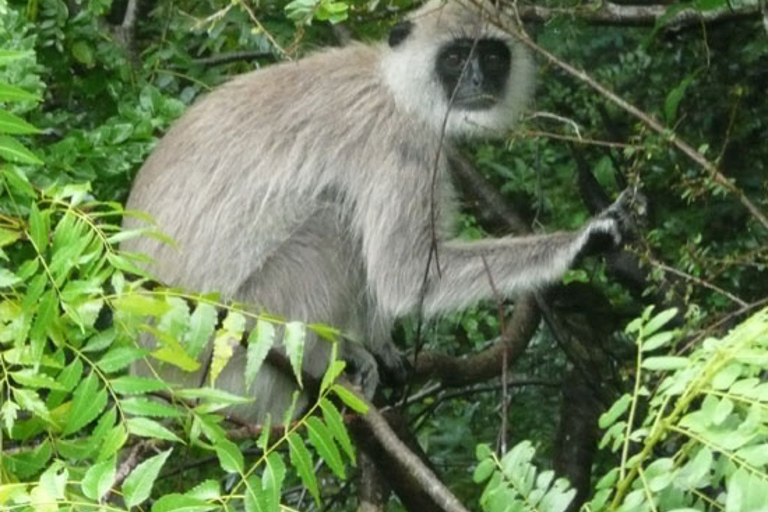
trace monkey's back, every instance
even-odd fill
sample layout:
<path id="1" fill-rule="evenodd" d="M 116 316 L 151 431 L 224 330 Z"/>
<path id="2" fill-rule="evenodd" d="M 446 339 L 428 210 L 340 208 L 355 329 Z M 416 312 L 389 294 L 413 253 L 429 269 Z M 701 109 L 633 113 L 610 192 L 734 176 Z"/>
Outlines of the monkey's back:
<path id="1" fill-rule="evenodd" d="M 165 283 L 203 290 L 217 290 L 233 298 L 256 301 L 268 307 L 280 309 L 287 293 L 298 293 L 314 283 L 307 272 L 314 272 L 316 287 L 321 279 L 338 281 L 339 294 L 358 294 L 362 286 L 358 244 L 347 221 L 351 204 L 342 184 L 351 175 L 376 173 L 373 163 L 386 161 L 390 156 L 382 154 L 386 136 L 395 137 L 404 125 L 378 70 L 380 48 L 357 45 L 347 48 L 326 51 L 300 61 L 281 64 L 241 76 L 220 87 L 195 104 L 166 134 L 137 175 L 127 207 L 149 212 L 157 221 L 159 229 L 177 242 L 178 249 L 147 238 L 126 243 L 125 248 L 146 253 L 156 260 L 152 269 Z M 258 297 L 242 293 L 245 283 L 256 284 L 270 265 L 288 273 L 294 263 L 308 267 L 291 281 L 308 280 L 290 292 L 286 290 Z M 321 295 L 335 292 L 314 289 L 307 291 Z M 133 228 L 137 224 L 129 219 L 126 224 Z M 297 312 L 273 311 L 282 314 Z"/>

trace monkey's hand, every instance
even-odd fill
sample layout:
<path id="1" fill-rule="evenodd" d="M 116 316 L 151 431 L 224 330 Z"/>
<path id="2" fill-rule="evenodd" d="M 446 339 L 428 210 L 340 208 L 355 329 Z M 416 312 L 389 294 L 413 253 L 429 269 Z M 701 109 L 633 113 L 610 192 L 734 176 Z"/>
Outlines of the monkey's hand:
<path id="1" fill-rule="evenodd" d="M 347 365 L 348 374 L 352 383 L 360 388 L 367 399 L 372 399 L 380 381 L 377 362 L 373 355 L 364 347 L 360 343 L 349 340 L 345 340 L 342 346 L 343 349 L 342 356 Z"/>
<path id="2" fill-rule="evenodd" d="M 619 196 L 616 201 L 588 223 L 585 227 L 588 237 L 581 254 L 596 254 L 618 249 L 638 234 L 639 228 L 643 226 L 647 217 L 648 203 L 646 197 L 636 189 L 625 189 Z"/>
<path id="3" fill-rule="evenodd" d="M 343 356 L 348 365 L 349 372 L 352 382 L 361 388 L 367 398 L 371 399 L 382 380 L 386 384 L 395 386 L 404 385 L 411 373 L 412 368 L 406 356 L 399 351 L 391 341 L 383 344 L 376 351 L 371 352 L 360 344 L 347 340 L 344 345 Z"/>
<path id="4" fill-rule="evenodd" d="M 397 348 L 394 343 L 390 342 L 379 348 L 379 350 L 373 354 L 379 364 L 379 368 L 384 384 L 391 386 L 402 386 L 408 381 L 413 369 L 409 359 L 401 352 Z"/>

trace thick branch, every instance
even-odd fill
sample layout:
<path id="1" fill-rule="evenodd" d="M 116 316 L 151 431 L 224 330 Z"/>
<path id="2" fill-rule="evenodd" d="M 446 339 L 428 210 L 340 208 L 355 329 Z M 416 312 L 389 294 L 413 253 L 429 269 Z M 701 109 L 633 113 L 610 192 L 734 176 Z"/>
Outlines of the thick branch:
<path id="1" fill-rule="evenodd" d="M 530 340 L 537 329 L 540 320 L 535 298 L 530 295 L 526 295 L 516 300 L 513 315 L 499 341 L 489 348 L 481 352 L 465 358 L 452 357 L 436 352 L 427 352 L 420 355 L 413 373 L 418 378 L 438 378 L 446 387 L 456 387 L 484 381 L 500 375 L 502 368 L 502 354 L 506 349 L 508 366 L 515 362 L 527 347 Z"/>
<path id="2" fill-rule="evenodd" d="M 464 506 L 448 488 L 442 483 L 431 469 L 416 455 L 411 451 L 392 429 L 382 414 L 373 405 L 368 404 L 369 410 L 361 419 L 388 455 L 397 460 L 401 468 L 409 474 L 422 488 L 431 499 L 445 512 L 469 512 Z"/>
<path id="3" fill-rule="evenodd" d="M 597 5 L 587 5 L 570 8 L 550 8 L 539 6 L 519 6 L 518 10 L 521 20 L 529 22 L 545 22 L 557 17 L 568 17 L 596 24 L 603 24 L 629 26 L 653 26 L 670 10 L 670 5 L 620 5 L 608 2 L 604 2 Z M 734 7 L 724 7 L 705 11 L 701 11 L 690 8 L 679 11 L 666 20 L 664 26 L 673 29 L 678 29 L 690 26 L 742 19 L 760 19 L 760 7 L 758 2 Z"/>

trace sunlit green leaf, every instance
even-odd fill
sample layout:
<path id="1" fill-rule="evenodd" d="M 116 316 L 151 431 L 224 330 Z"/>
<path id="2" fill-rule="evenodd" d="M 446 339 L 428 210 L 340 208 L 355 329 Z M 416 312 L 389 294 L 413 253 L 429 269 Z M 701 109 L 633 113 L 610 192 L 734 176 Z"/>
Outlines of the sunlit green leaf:
<path id="1" fill-rule="evenodd" d="M 299 475 L 303 484 L 313 497 L 316 504 L 320 505 L 320 496 L 316 477 L 311 455 L 305 446 L 303 440 L 297 433 L 293 432 L 288 435 L 288 441 L 290 453 L 290 460 L 292 465 Z"/>
<path id="2" fill-rule="evenodd" d="M 86 472 L 81 485 L 84 494 L 92 500 L 97 501 L 101 499 L 111 488 L 116 476 L 116 459 L 112 458 L 91 466 Z"/>
<path id="3" fill-rule="evenodd" d="M 249 333 L 246 360 L 245 374 L 246 390 L 250 388 L 262 364 L 273 345 L 275 340 L 275 329 L 272 323 L 259 319 L 254 329 Z"/>
<path id="4" fill-rule="evenodd" d="M 163 465 L 172 451 L 169 449 L 144 461 L 137 466 L 126 478 L 123 483 L 122 488 L 123 495 L 126 507 L 130 508 L 143 502 L 149 497 L 154 483 Z"/>
<path id="5" fill-rule="evenodd" d="M 182 440 L 172 432 L 154 420 L 142 417 L 136 417 L 134 418 L 129 418 L 126 422 L 127 429 L 129 433 L 141 437 L 162 439 L 174 442 L 182 442 Z"/>
<path id="6" fill-rule="evenodd" d="M 289 360 L 290 360 L 294 375 L 300 387 L 302 387 L 302 364 L 304 351 L 304 347 L 306 335 L 306 328 L 304 324 L 299 322 L 288 322 L 285 326 L 285 330 L 284 343 Z"/>
<path id="7" fill-rule="evenodd" d="M 221 466 L 225 472 L 242 474 L 244 466 L 244 461 L 242 453 L 238 447 L 233 443 L 225 439 L 221 439 L 214 447 Z"/>
<path id="8" fill-rule="evenodd" d="M 346 471 L 340 454 L 331 433 L 323 422 L 319 418 L 311 417 L 307 419 L 306 426 L 309 436 L 310 443 L 314 446 L 321 458 L 327 463 L 329 467 L 339 478 L 346 479 Z"/>
<path id="9" fill-rule="evenodd" d="M 92 421 L 95 420 L 107 405 L 107 393 L 105 389 L 100 389 L 98 378 L 94 372 L 91 372 L 78 386 L 74 391 L 72 403 L 67 416 L 67 422 L 63 434 L 68 435 L 77 432 Z"/>
<path id="10" fill-rule="evenodd" d="M 320 405 L 325 423 L 332 435 L 347 455 L 354 466 L 356 460 L 355 453 L 352 443 L 345 426 L 343 418 L 332 402 L 324 398 L 320 400 Z"/>

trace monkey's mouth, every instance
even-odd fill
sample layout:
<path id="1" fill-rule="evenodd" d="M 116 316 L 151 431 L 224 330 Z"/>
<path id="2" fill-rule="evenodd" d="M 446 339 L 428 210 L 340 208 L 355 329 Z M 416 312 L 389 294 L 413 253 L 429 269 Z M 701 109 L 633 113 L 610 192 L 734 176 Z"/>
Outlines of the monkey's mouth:
<path id="1" fill-rule="evenodd" d="M 453 105 L 454 108 L 458 108 L 464 110 L 483 110 L 490 109 L 498 103 L 498 99 L 494 96 L 485 94 L 487 95 L 476 95 L 458 96 L 454 98 Z"/>

